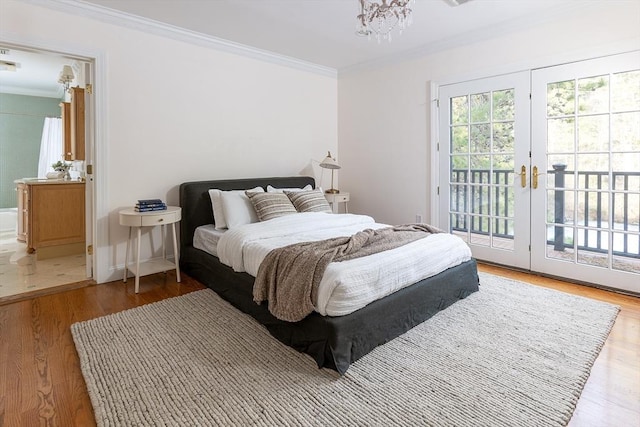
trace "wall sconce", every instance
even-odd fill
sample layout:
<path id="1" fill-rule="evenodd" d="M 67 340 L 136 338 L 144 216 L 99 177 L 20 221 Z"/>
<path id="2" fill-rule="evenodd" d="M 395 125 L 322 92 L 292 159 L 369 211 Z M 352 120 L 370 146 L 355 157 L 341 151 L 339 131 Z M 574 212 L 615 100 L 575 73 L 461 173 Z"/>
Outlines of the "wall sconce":
<path id="1" fill-rule="evenodd" d="M 70 87 L 71 82 L 74 80 L 75 76 L 72 69 L 70 65 L 64 65 L 62 71 L 61 71 L 59 76 L 58 83 L 62 84 L 64 88 L 65 91 L 68 92 Z"/>
<path id="2" fill-rule="evenodd" d="M 327 156 L 319 165 L 320 167 L 331 170 L 331 188 L 325 191 L 326 193 L 333 194 L 338 194 L 340 190 L 333 188 L 334 182 L 334 171 L 341 168 L 341 167 L 332 156 L 329 151 Z"/>

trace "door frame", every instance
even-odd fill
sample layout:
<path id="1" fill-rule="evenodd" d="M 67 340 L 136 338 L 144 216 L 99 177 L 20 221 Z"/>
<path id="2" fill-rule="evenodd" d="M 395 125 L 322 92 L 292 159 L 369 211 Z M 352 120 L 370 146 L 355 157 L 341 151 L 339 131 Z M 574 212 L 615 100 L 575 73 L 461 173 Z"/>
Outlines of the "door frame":
<path id="1" fill-rule="evenodd" d="M 92 234 L 93 253 L 92 258 L 93 271 L 92 278 L 98 283 L 103 283 L 111 279 L 108 265 L 109 257 L 108 234 L 108 196 L 107 182 L 105 178 L 107 167 L 107 155 L 106 142 L 107 138 L 106 97 L 106 56 L 104 51 L 81 46 L 74 44 L 46 39 L 27 38 L 0 32 L 0 43 L 8 47 L 50 53 L 67 56 L 92 63 L 93 101 L 94 112 L 92 125 L 93 129 L 92 147 L 93 157 L 92 165 L 94 174 L 86 176 L 86 183 L 92 196 L 93 203 L 86 206 L 92 209 L 85 213 L 85 219 Z"/>

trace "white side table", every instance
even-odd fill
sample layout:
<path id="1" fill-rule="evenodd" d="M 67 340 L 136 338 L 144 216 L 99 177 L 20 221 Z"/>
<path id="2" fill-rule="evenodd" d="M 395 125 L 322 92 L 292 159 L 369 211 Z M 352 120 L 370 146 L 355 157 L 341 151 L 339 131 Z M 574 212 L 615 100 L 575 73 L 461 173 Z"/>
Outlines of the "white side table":
<path id="1" fill-rule="evenodd" d="M 179 265 L 179 258 L 175 224 L 181 220 L 181 207 L 168 206 L 166 210 L 143 212 L 137 212 L 133 208 L 123 210 L 119 212 L 119 219 L 120 225 L 129 227 L 129 234 L 126 251 L 123 282 L 127 282 L 127 270 L 131 271 L 135 276 L 135 293 L 139 293 L 139 280 L 140 276 L 176 269 L 177 282 L 181 281 Z M 152 227 L 162 225 L 162 244 L 163 256 L 162 260 L 153 260 L 140 263 L 141 231 L 143 227 Z M 174 256 L 174 262 L 167 260 L 165 246 L 165 226 L 170 224 L 172 229 Z M 133 227 L 137 227 L 137 246 L 135 263 L 129 266 L 129 256 Z"/>
<path id="2" fill-rule="evenodd" d="M 348 213 L 348 204 L 350 197 L 350 193 L 346 192 L 342 192 L 340 193 L 325 193 L 325 197 L 331 206 L 333 213 L 339 213 L 339 203 L 344 203 L 345 209 L 345 213 Z"/>

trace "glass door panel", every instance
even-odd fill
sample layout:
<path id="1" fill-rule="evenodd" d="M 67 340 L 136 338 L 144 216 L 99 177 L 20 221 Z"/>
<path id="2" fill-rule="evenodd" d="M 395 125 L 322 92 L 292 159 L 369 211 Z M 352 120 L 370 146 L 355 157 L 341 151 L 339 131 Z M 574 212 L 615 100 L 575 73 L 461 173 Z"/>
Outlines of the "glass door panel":
<path id="1" fill-rule="evenodd" d="M 475 258 L 529 268 L 528 246 L 529 242 L 529 201 L 527 185 L 523 187 L 520 175 L 523 165 L 528 171 L 529 159 L 529 75 L 525 72 L 440 87 L 440 164 L 440 183 L 448 188 L 443 192 L 441 188 L 440 226 L 465 240 L 472 249 Z"/>
<path id="2" fill-rule="evenodd" d="M 632 291 L 640 292 L 640 56 L 638 52 L 532 71 L 532 166 L 540 166 L 539 189 L 532 189 L 532 270 Z"/>

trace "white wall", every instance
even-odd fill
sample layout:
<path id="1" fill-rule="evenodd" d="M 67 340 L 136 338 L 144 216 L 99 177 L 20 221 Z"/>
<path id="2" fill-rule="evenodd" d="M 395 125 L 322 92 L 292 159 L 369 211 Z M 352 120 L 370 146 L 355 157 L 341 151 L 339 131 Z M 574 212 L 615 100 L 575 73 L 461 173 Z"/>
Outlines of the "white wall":
<path id="1" fill-rule="evenodd" d="M 431 191 L 436 186 L 430 180 L 431 170 L 430 156 L 432 145 L 430 123 L 431 110 L 430 82 L 448 83 L 595 57 L 640 47 L 640 1 L 618 2 L 600 1 L 569 16 L 559 16 L 553 21 L 512 31 L 483 41 L 426 55 L 369 71 L 348 72 L 340 75 L 338 84 L 339 106 L 340 188 L 351 193 L 350 211 L 371 214 L 379 221 L 394 224 L 413 222 L 417 213 L 429 220 Z"/>
<path id="2" fill-rule="evenodd" d="M 104 86 L 95 92 L 104 96 L 104 113 L 100 125 L 104 139 L 99 141 L 106 156 L 101 162 L 107 169 L 97 171 L 99 197 L 105 206 L 104 212 L 98 212 L 97 224 L 108 224 L 107 236 L 93 246 L 104 255 L 102 281 L 116 279 L 123 264 L 127 230 L 118 224 L 118 210 L 133 205 L 139 198 L 161 198 L 174 205 L 178 205 L 178 187 L 181 182 L 214 179 L 297 175 L 311 164 L 311 159 L 322 160 L 327 151 L 337 152 L 337 82 L 335 78 L 257 60 L 41 7 L 11 0 L 3 0 L 0 9 L 0 40 L 32 40 L 44 45 L 67 46 L 71 53 L 94 51 L 104 60 Z M 148 249 L 143 257 L 152 256 Z"/>

